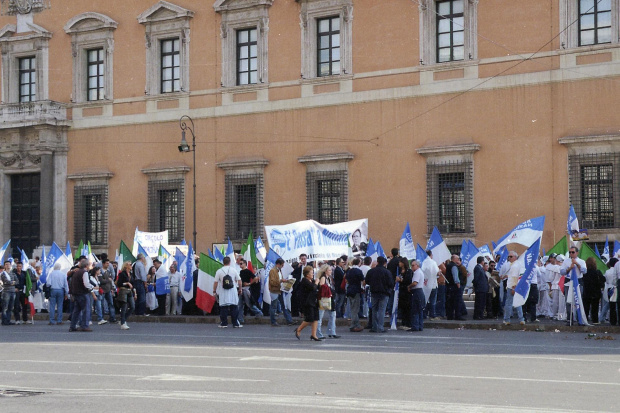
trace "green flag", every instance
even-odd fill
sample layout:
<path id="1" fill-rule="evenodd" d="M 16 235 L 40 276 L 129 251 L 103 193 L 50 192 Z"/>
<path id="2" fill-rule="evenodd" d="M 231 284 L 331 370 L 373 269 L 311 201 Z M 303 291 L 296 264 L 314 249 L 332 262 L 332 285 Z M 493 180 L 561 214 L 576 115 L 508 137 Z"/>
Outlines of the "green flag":
<path id="1" fill-rule="evenodd" d="M 599 270 L 604 274 L 608 269 L 607 265 L 599 258 L 589 245 L 583 242 L 580 249 L 579 253 L 579 257 L 585 261 L 590 257 L 594 258 L 596 262 L 597 268 Z"/>
<path id="2" fill-rule="evenodd" d="M 131 251 L 121 239 L 121 241 L 119 249 L 119 253 L 123 256 L 123 260 L 125 261 L 129 261 L 133 264 L 136 260 Z M 122 263 L 119 263 L 119 269 L 122 265 Z"/>
<path id="3" fill-rule="evenodd" d="M 562 254 L 562 255 L 566 256 L 568 251 L 568 245 L 567 238 L 565 235 L 559 242 L 549 250 L 546 254 L 549 255 L 553 253 L 558 254 Z"/>
<path id="4" fill-rule="evenodd" d="M 78 247 L 75 253 L 75 257 L 73 258 L 77 259 L 81 256 L 84 245 L 83 241 L 81 239 Z"/>

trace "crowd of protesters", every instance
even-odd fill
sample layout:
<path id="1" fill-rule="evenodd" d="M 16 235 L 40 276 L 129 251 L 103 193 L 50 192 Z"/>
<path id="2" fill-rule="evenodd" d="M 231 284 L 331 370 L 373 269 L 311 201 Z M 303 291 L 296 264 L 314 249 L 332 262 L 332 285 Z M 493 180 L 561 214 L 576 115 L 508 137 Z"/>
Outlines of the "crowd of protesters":
<path id="1" fill-rule="evenodd" d="M 374 333 L 385 333 L 394 315 L 399 329 L 415 332 L 424 330 L 424 320 L 466 320 L 469 314 L 464 301 L 465 288 L 475 296 L 472 319 L 501 319 L 508 326 L 514 313 L 520 324 L 535 323 L 544 318 L 570 323 L 572 311 L 568 293 L 570 282 L 564 276 L 576 269 L 587 321 L 593 324 L 606 323 L 619 325 L 618 297 L 620 262 L 616 256 L 607 262 L 608 270 L 603 275 L 592 258 L 584 261 L 577 257 L 578 249 L 572 246 L 567 256 L 552 254 L 539 258 L 525 305 L 513 308 L 514 290 L 522 272 L 516 251 L 510 251 L 506 262 L 498 269 L 495 260 L 479 257 L 471 275 L 456 254 L 439 265 L 432 259 L 432 251 L 422 263 L 399 256 L 399 249 L 392 249 L 390 257 L 341 257 L 333 261 L 308 262 L 307 254 L 301 254 L 290 275 L 283 275 L 284 260 L 279 259 L 269 273 L 251 271 L 241 255 L 233 262 L 226 256 L 223 268 L 216 273 L 213 295 L 218 299 L 211 313 L 220 315 L 220 327 L 227 327 L 230 315 L 233 327 L 242 327 L 246 316 L 269 316 L 271 326 L 280 327 L 279 316 L 283 315 L 285 325 L 296 325 L 294 318 L 300 317 L 304 322 L 293 331 L 297 338 L 306 325 L 311 327 L 311 339 L 339 338 L 336 329 L 336 318 L 350 319 L 349 331 L 359 333 L 366 329 Z M 192 300 L 186 301 L 181 294 L 181 277 L 175 261 L 166 273 L 169 279 L 169 291 L 157 291 L 157 274 L 162 262 L 156 259 L 147 270 L 145 257 L 139 254 L 135 263 L 109 261 L 105 254 L 95 264 L 86 257 L 79 257 L 68 273 L 56 265 L 44 284 L 40 281 L 42 266 L 37 259 L 30 261 L 26 270 L 22 262 L 5 261 L 0 277 L 2 325 L 32 324 L 35 312 L 49 312 L 49 325 L 59 325 L 70 321 L 70 331 L 90 332 L 94 312 L 97 324 L 120 324 L 120 329 L 129 330 L 127 319 L 132 315 L 205 315 Z M 262 300 L 263 283 L 268 285 L 270 304 Z M 292 290 L 283 291 L 281 287 L 290 278 L 294 279 Z M 223 285 L 230 280 L 235 288 L 228 289 Z M 197 270 L 194 274 L 194 297 L 196 292 Z M 365 328 L 360 320 L 366 320 Z"/>

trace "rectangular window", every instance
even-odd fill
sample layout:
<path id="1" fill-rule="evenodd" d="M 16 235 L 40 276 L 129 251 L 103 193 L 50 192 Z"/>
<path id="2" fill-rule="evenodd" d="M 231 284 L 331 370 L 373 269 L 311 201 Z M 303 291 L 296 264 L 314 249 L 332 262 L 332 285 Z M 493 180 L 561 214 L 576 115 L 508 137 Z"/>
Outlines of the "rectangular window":
<path id="1" fill-rule="evenodd" d="M 108 189 L 107 185 L 97 185 L 95 186 L 76 186 L 74 190 L 74 242 L 84 241 L 85 243 L 89 241 L 94 245 L 103 245 L 107 244 L 108 203 Z"/>
<path id="2" fill-rule="evenodd" d="M 306 173 L 307 197 L 307 218 L 315 220 L 323 224 L 330 224 L 347 221 L 348 217 L 348 172 L 345 170 L 338 170 L 334 171 L 315 171 Z"/>
<path id="3" fill-rule="evenodd" d="M 36 100 L 36 57 L 32 56 L 19 59 L 19 102 L 31 102 Z"/>
<path id="4" fill-rule="evenodd" d="M 342 203 L 341 202 L 341 179 L 329 179 L 327 180 L 317 180 L 317 192 L 318 214 L 318 221 L 323 224 L 332 224 L 341 222 Z"/>
<path id="5" fill-rule="evenodd" d="M 235 232 L 242 237 L 247 237 L 251 230 L 254 234 L 256 230 L 257 204 L 257 187 L 254 183 L 249 185 L 239 185 L 235 186 L 235 202 L 237 206 L 235 216 Z"/>
<path id="6" fill-rule="evenodd" d="M 168 231 L 169 242 L 174 243 L 181 242 L 184 237 L 184 179 L 169 179 L 167 180 L 149 180 L 148 193 L 149 231 L 154 232 Z"/>
<path id="7" fill-rule="evenodd" d="M 620 191 L 617 184 L 620 180 L 620 153 L 600 153 L 596 154 L 569 155 L 569 189 L 570 201 L 575 209 L 581 228 L 593 230 L 598 229 L 616 228 L 620 227 Z"/>
<path id="8" fill-rule="evenodd" d="M 439 224 L 443 231 L 451 233 L 466 232 L 465 201 L 465 190 L 464 173 L 459 172 L 453 173 L 443 173 L 438 175 L 438 196 L 439 218 Z"/>
<path id="9" fill-rule="evenodd" d="M 578 0 L 579 4 L 579 17 L 578 22 L 579 42 L 579 46 L 599 44 L 611 43 L 612 39 L 612 23 L 611 0 Z"/>
<path id="10" fill-rule="evenodd" d="M 105 98 L 104 71 L 104 49 L 102 48 L 88 50 L 86 51 L 87 57 L 87 101 L 93 101 L 102 100 Z"/>
<path id="11" fill-rule="evenodd" d="M 237 38 L 237 66 L 236 70 L 237 76 L 237 85 L 257 84 L 257 28 L 251 28 L 249 29 L 237 30 L 236 34 Z"/>
<path id="12" fill-rule="evenodd" d="M 161 93 L 168 93 L 180 91 L 180 42 L 178 38 L 170 39 L 162 40 L 160 44 L 161 48 Z"/>
<path id="13" fill-rule="evenodd" d="M 428 227 L 429 234 L 436 225 L 441 233 L 452 234 L 474 233 L 473 175 L 473 163 L 469 161 L 457 161 L 455 162 L 435 163 L 427 164 L 427 205 Z"/>
<path id="14" fill-rule="evenodd" d="M 256 237 L 262 234 L 263 222 L 263 175 L 259 173 L 236 173 L 228 172 L 225 177 L 226 195 L 225 203 L 226 205 L 225 211 L 226 231 L 228 237 L 235 240 L 246 240 L 250 232 Z"/>
<path id="15" fill-rule="evenodd" d="M 613 227 L 614 222 L 613 181 L 613 164 L 604 164 L 602 165 L 590 165 L 581 167 L 581 186 L 582 222 L 589 223 L 589 228 L 608 228 Z"/>
<path id="16" fill-rule="evenodd" d="M 317 20 L 317 75 L 320 76 L 340 75 L 340 17 L 336 16 Z"/>
<path id="17" fill-rule="evenodd" d="M 436 3 L 436 24 L 437 63 L 445 62 L 464 60 L 464 9 L 463 0 L 450 0 L 446 1 L 440 1 Z"/>

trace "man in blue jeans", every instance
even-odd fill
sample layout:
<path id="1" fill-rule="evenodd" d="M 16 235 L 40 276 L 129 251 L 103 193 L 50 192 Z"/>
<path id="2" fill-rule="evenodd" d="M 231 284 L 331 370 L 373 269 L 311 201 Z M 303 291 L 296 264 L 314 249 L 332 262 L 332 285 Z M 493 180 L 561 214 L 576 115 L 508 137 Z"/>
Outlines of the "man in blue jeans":
<path id="1" fill-rule="evenodd" d="M 387 260 L 380 255 L 377 259 L 377 266 L 369 270 L 366 276 L 366 284 L 370 286 L 372 312 L 373 320 L 373 324 L 371 332 L 385 333 L 384 322 L 385 313 L 389 296 L 394 287 L 394 280 L 391 273 L 385 266 Z"/>
<path id="2" fill-rule="evenodd" d="M 68 295 L 69 288 L 68 286 L 66 272 L 61 271 L 61 263 L 56 263 L 52 272 L 47 276 L 46 285 L 50 287 L 49 312 L 49 324 L 51 325 L 62 324 L 63 310 L 63 304 Z"/>
<path id="3" fill-rule="evenodd" d="M 89 280 L 88 273 L 86 269 L 88 262 L 86 258 L 82 258 L 79 263 L 79 269 L 74 270 L 71 280 L 71 293 L 74 303 L 69 332 L 77 331 L 90 332 L 93 330 L 89 328 L 90 312 L 87 308 L 89 300 L 88 301 L 88 296 L 91 292 L 92 286 Z M 78 331 L 77 324 L 79 320 L 81 328 Z M 83 310 L 84 314 L 80 317 Z"/>

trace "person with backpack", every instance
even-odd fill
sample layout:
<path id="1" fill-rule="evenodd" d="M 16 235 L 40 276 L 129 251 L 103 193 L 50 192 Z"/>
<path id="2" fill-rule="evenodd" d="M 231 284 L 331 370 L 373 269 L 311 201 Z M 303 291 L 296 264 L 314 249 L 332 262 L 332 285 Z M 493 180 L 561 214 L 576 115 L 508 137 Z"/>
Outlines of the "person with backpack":
<path id="1" fill-rule="evenodd" d="M 238 320 L 238 307 L 239 297 L 242 293 L 241 279 L 236 269 L 230 266 L 230 257 L 224 257 L 223 262 L 223 267 L 216 271 L 213 289 L 213 293 L 216 294 L 220 309 L 220 318 L 221 322 L 219 327 L 224 328 L 228 327 L 228 316 L 230 312 L 232 328 L 239 328 L 243 327 Z"/>

